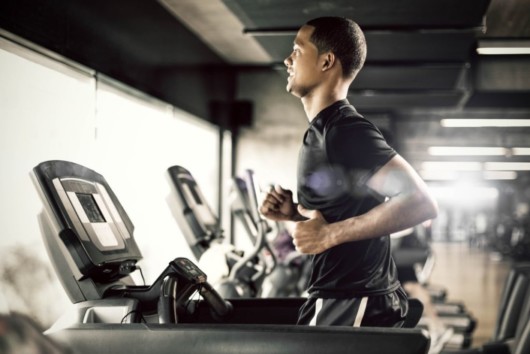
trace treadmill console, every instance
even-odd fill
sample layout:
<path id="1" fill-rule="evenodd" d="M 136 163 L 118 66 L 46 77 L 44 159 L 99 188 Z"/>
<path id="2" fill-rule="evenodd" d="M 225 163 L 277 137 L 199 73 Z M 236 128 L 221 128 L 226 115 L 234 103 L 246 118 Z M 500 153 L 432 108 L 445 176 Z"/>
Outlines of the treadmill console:
<path id="1" fill-rule="evenodd" d="M 129 239 L 131 236 L 122 221 L 104 186 L 86 180 L 67 178 L 61 179 L 57 178 L 52 181 L 54 185 L 68 217 L 74 226 L 80 239 L 85 242 L 88 249 L 95 248 L 95 252 L 91 252 L 96 259 L 96 264 L 105 261 L 104 254 L 110 251 L 124 250 L 125 247 L 124 240 Z"/>
<path id="2" fill-rule="evenodd" d="M 47 217 L 44 221 L 48 225 L 44 236 L 52 258 L 65 257 L 57 254 L 57 249 L 66 247 L 77 268 L 71 271 L 75 274 L 77 270 L 85 277 L 101 283 L 110 283 L 127 275 L 136 269 L 135 264 L 143 257 L 133 237 L 134 227 L 104 178 L 97 173 L 85 167 L 66 161 L 49 161 L 39 164 L 33 171 L 37 186 L 42 198 Z M 61 268 L 61 273 L 69 273 Z"/>
<path id="3" fill-rule="evenodd" d="M 201 284 L 206 282 L 207 278 L 206 274 L 200 269 L 192 262 L 186 258 L 176 258 L 172 263 L 172 264 L 179 274 L 180 276 L 184 278 L 189 282 L 193 284 Z"/>
<path id="4" fill-rule="evenodd" d="M 168 174 L 172 188 L 174 189 L 176 198 L 171 198 L 170 206 L 177 222 L 182 232 L 196 259 L 199 260 L 204 252 L 210 248 L 211 243 L 223 238 L 223 234 L 218 217 L 211 208 L 194 178 L 188 170 L 181 166 L 176 165 L 168 168 Z"/>

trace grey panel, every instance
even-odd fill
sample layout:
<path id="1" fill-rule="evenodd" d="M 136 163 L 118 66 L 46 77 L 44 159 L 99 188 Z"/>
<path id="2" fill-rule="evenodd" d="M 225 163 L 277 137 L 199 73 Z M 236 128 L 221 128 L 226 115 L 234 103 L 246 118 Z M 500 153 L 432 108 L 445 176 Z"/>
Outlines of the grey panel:
<path id="1" fill-rule="evenodd" d="M 471 95 L 466 104 L 466 107 L 473 108 L 504 108 L 511 109 L 530 108 L 530 90 L 522 91 L 511 91 L 503 90 L 501 91 L 475 90 Z"/>
<path id="2" fill-rule="evenodd" d="M 418 90 L 422 89 L 429 90 L 451 90 L 456 89 L 460 78 L 466 70 L 466 65 L 428 65 L 406 66 L 394 65 L 390 66 L 374 65 L 366 65 L 360 72 L 352 84 L 351 89 L 355 90 L 362 89 L 383 90 L 381 89 L 394 90 Z"/>
<path id="3" fill-rule="evenodd" d="M 513 91 L 530 92 L 530 56 L 520 55 L 505 56 L 501 55 L 499 56 L 481 56 L 477 63 L 477 73 L 475 81 L 475 87 L 479 90 L 484 90 Z M 530 94 L 527 99 L 530 101 Z"/>
<path id="4" fill-rule="evenodd" d="M 388 93 L 384 92 L 376 92 L 349 91 L 348 98 L 353 105 L 362 112 L 363 109 L 376 110 L 383 110 L 402 109 L 424 107 L 424 108 L 441 107 L 450 107 L 458 105 L 463 96 L 463 92 L 456 91 L 438 92 L 431 92 L 427 93 L 421 91 L 400 93 L 392 92 Z"/>

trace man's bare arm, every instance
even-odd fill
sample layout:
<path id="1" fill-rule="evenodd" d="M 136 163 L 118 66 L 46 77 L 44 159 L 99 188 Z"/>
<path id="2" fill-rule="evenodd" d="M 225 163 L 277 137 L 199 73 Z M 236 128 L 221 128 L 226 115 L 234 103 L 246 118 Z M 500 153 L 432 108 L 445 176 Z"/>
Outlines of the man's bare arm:
<path id="1" fill-rule="evenodd" d="M 293 235 L 294 243 L 298 250 L 303 253 L 315 254 L 320 253 L 334 246 L 347 242 L 358 241 L 387 235 L 416 225 L 426 220 L 436 218 L 438 210 L 437 204 L 430 194 L 426 185 L 414 170 L 401 156 L 397 155 L 393 158 L 371 177 L 367 184 L 373 192 L 389 199 L 363 215 L 350 218 L 336 223 L 328 224 L 318 210 L 307 210 L 301 207 L 297 208 L 301 214 L 310 220 L 296 223 Z"/>

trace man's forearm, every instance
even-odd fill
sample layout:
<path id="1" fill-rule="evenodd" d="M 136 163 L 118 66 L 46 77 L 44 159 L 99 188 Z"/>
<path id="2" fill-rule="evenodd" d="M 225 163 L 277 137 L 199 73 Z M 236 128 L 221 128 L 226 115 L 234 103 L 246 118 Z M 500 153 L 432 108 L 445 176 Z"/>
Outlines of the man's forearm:
<path id="1" fill-rule="evenodd" d="M 364 240 L 390 234 L 414 226 L 437 216 L 437 206 L 435 201 L 425 194 L 418 192 L 410 195 L 398 195 L 376 207 L 364 214 L 335 223 L 329 225 L 330 229 L 330 236 L 334 245 L 348 242 Z"/>

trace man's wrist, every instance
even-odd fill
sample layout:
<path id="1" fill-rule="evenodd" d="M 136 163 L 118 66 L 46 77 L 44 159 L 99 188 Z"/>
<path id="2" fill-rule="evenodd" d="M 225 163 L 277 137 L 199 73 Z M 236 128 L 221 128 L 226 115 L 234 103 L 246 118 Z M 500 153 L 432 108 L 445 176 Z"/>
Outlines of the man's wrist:
<path id="1" fill-rule="evenodd" d="M 295 203 L 294 206 L 293 210 L 293 214 L 291 217 L 291 221 L 297 222 L 304 221 L 308 220 L 309 219 L 301 215 L 298 211 L 298 204 Z"/>
<path id="2" fill-rule="evenodd" d="M 328 247 L 329 248 L 336 246 L 344 242 L 344 241 L 341 240 L 342 235 L 342 231 L 343 231 L 339 224 L 340 223 L 330 223 L 325 226 L 326 228 L 326 232 Z"/>
<path id="3" fill-rule="evenodd" d="M 297 212 L 294 212 L 296 213 L 292 216 L 291 220 L 295 222 L 305 221 L 309 219 L 303 216 Z"/>

